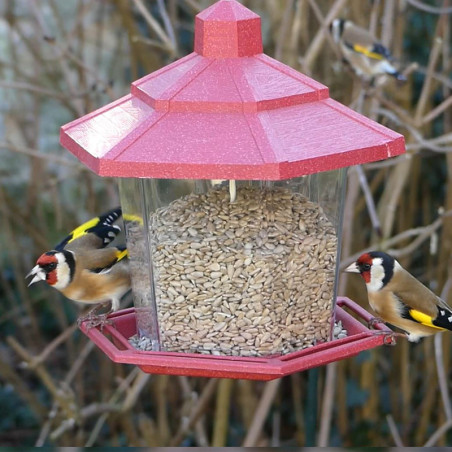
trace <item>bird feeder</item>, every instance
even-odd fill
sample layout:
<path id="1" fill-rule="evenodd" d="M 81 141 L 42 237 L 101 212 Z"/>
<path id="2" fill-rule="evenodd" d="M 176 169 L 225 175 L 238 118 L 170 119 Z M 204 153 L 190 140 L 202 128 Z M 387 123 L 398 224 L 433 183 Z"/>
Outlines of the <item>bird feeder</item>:
<path id="1" fill-rule="evenodd" d="M 396 156 L 404 152 L 404 137 L 330 99 L 327 87 L 262 53 L 260 18 L 235 0 L 221 0 L 196 16 L 194 52 L 167 66 L 132 83 L 130 94 L 61 128 L 61 143 L 98 175 L 118 178 L 131 266 L 134 309 L 113 314 L 113 326 L 85 331 L 114 361 L 134 363 L 151 372 L 185 375 L 270 379 L 348 356 L 383 343 L 385 335 L 375 336 L 366 328 L 359 330 L 336 304 L 336 292 L 346 167 Z M 350 326 L 349 337 L 337 340 L 333 335 L 335 315 Z"/>

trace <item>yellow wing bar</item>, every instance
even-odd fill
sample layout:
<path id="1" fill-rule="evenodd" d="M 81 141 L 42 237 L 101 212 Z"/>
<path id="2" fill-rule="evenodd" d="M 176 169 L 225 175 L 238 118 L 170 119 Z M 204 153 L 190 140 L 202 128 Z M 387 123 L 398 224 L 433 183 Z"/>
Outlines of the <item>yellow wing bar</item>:
<path id="1" fill-rule="evenodd" d="M 412 318 L 423 325 L 427 326 L 441 330 L 445 330 L 446 329 L 437 326 L 432 323 L 432 317 L 421 312 L 410 308 L 409 313 Z"/>
<path id="2" fill-rule="evenodd" d="M 71 237 L 68 242 L 69 243 L 70 243 L 74 240 L 86 234 L 87 234 L 87 230 L 97 225 L 100 221 L 100 217 L 96 217 L 79 226 L 71 232 L 69 236 Z"/>
<path id="3" fill-rule="evenodd" d="M 123 259 L 128 257 L 128 250 L 126 249 L 122 250 L 118 250 L 116 254 L 117 262 Z"/>
<path id="4" fill-rule="evenodd" d="M 353 48 L 356 52 L 361 53 L 365 55 L 370 58 L 374 59 L 381 60 L 383 59 L 383 55 L 371 51 L 367 48 L 363 46 L 357 44 L 353 46 Z"/>
<path id="5" fill-rule="evenodd" d="M 125 221 L 136 222 L 140 224 L 141 225 L 143 225 L 143 220 L 140 216 L 131 214 L 123 214 L 123 217 Z"/>

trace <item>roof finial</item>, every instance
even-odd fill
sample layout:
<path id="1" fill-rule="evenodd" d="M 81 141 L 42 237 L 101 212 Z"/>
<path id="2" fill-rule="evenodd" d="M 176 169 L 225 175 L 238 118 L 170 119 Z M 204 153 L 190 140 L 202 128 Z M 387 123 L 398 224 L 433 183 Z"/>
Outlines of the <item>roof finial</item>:
<path id="1" fill-rule="evenodd" d="M 250 56 L 258 54 L 263 52 L 262 44 L 261 25 L 260 17 L 256 14 L 239 3 L 235 0 L 219 0 L 215 4 L 198 14 L 195 21 L 195 40 L 194 51 L 208 58 L 229 58 Z"/>

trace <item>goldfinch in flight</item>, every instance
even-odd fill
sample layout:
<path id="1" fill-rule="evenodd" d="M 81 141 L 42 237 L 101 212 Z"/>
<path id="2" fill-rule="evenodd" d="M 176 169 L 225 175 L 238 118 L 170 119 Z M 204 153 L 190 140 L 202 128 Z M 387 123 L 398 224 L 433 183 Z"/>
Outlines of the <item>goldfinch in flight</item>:
<path id="1" fill-rule="evenodd" d="M 121 230 L 119 226 L 112 224 L 121 217 L 121 209 L 117 208 L 90 220 L 75 229 L 61 242 L 54 249 L 43 254 L 38 259 L 36 265 L 26 277 L 33 277 L 29 284 L 30 285 L 42 280 L 62 293 L 69 299 L 86 304 L 99 304 L 111 301 L 111 312 L 119 309 L 121 299 L 130 288 L 131 284 L 130 280 L 127 250 L 123 247 L 115 246 L 106 247 Z"/>
<path id="2" fill-rule="evenodd" d="M 366 284 L 369 303 L 371 307 L 383 321 L 387 322 L 405 331 L 409 341 L 416 342 L 423 337 L 447 330 L 452 330 L 452 308 L 409 273 L 391 256 L 383 252 L 372 251 L 362 255 L 353 263 L 344 270 L 348 272 L 360 273 Z"/>
<path id="3" fill-rule="evenodd" d="M 364 78 L 372 79 L 376 76 L 386 74 L 390 75 L 401 81 L 406 81 L 406 77 L 398 72 L 396 68 L 391 63 L 392 57 L 388 49 L 381 44 L 369 31 L 356 25 L 350 21 L 338 18 L 333 21 L 330 26 L 330 30 L 334 40 L 338 45 L 344 58 L 350 65 L 357 75 Z"/>

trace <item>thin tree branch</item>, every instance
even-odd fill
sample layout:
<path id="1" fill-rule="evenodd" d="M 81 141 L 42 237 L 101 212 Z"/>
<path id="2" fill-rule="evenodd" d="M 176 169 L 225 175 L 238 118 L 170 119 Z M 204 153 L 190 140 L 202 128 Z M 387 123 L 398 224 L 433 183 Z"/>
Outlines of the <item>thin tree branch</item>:
<path id="1" fill-rule="evenodd" d="M 452 14 L 452 7 L 435 7 L 417 0 L 406 0 L 408 4 L 416 8 L 429 13 L 437 15 L 447 14 Z"/>
<path id="2" fill-rule="evenodd" d="M 450 419 L 447 421 L 440 427 L 436 430 L 422 447 L 431 447 L 435 445 L 436 443 L 441 437 L 443 435 L 452 427 L 452 419 Z"/>
<path id="3" fill-rule="evenodd" d="M 386 417 L 389 429 L 394 440 L 396 446 L 399 447 L 404 447 L 404 445 L 392 415 L 388 414 Z"/>
<path id="4" fill-rule="evenodd" d="M 243 447 L 255 447 L 260 435 L 266 418 L 276 395 L 281 379 L 276 379 L 266 383 L 264 390 L 256 410 L 253 420 L 243 443 Z"/>
<path id="5" fill-rule="evenodd" d="M 187 432 L 191 429 L 198 419 L 204 412 L 208 403 L 213 395 L 216 387 L 218 383 L 218 379 L 211 378 L 204 388 L 200 396 L 196 405 L 191 412 L 189 417 L 186 422 L 182 423 L 178 431 L 171 442 L 170 441 L 170 446 L 178 446 L 183 439 Z"/>
<path id="6" fill-rule="evenodd" d="M 329 442 L 331 423 L 333 411 L 336 386 L 337 362 L 332 362 L 326 366 L 326 373 L 321 412 L 321 422 L 318 437 L 318 447 L 327 447 Z"/>

